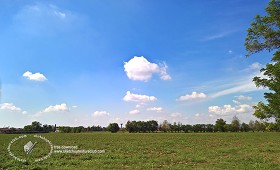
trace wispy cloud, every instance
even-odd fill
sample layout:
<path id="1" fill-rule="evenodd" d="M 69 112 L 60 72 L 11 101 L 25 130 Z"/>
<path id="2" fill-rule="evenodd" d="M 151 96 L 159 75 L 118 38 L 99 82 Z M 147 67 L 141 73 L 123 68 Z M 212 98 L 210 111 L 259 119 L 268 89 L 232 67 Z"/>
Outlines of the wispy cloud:
<path id="1" fill-rule="evenodd" d="M 83 25 L 84 17 L 81 16 L 66 9 L 62 9 L 57 6 L 53 4 L 43 3 L 38 3 L 30 5 L 27 5 L 20 9 L 13 19 L 14 29 L 19 32 L 30 35 L 41 36 L 47 36 L 59 33 L 70 31 L 75 29 L 81 25 Z"/>

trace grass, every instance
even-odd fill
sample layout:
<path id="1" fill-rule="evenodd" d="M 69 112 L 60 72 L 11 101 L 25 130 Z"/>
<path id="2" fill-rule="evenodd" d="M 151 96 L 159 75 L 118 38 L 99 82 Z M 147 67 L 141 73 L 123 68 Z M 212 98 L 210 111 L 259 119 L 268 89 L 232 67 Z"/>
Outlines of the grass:
<path id="1" fill-rule="evenodd" d="M 280 149 L 279 145 L 280 137 L 280 133 L 183 133 L 118 133 L 114 134 L 110 133 L 86 133 L 74 134 L 51 133 L 47 134 L 40 134 L 48 139 L 55 145 L 72 146 L 76 146 L 80 149 L 92 150 L 97 149 L 105 150 L 105 153 L 99 154 L 76 154 L 54 153 L 46 160 L 34 163 L 33 160 L 24 163 L 14 160 L 8 153 L 7 148 L 10 141 L 20 135 L 10 134 L 0 134 L 0 169 L 82 169 L 280 169 Z M 21 141 L 21 145 L 14 144 L 13 152 L 20 156 L 24 157 L 23 146 L 26 141 Z M 35 158 L 46 153 L 47 145 L 43 151 L 38 144 L 31 153 Z"/>

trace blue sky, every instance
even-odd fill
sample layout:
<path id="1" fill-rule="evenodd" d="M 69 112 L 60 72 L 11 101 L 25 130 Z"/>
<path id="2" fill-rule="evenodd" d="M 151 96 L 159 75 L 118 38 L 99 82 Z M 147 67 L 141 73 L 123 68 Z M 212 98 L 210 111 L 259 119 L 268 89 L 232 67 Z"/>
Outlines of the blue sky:
<path id="1" fill-rule="evenodd" d="M 75 2 L 67 0 L 57 1 L 15 1 L 1 0 L 0 5 L 0 77 L 2 85 L 0 107 L 0 127 L 6 126 L 21 127 L 36 120 L 44 124 L 51 124 L 77 126 L 79 125 L 88 126 L 96 125 L 107 126 L 110 122 L 125 123 L 129 120 L 156 120 L 160 123 L 164 120 L 193 124 L 200 123 L 215 123 L 216 118 L 223 118 L 229 123 L 235 115 L 244 123 L 254 118 L 252 106 L 263 99 L 264 89 L 257 89 L 251 81 L 253 76 L 260 75 L 259 69 L 270 61 L 271 54 L 267 53 L 256 54 L 249 58 L 245 58 L 244 40 L 251 22 L 256 14 L 265 15 L 265 7 L 269 1 L 239 0 L 192 1 L 178 0 L 121 0 L 117 1 L 111 0 L 94 1 L 90 0 Z"/>

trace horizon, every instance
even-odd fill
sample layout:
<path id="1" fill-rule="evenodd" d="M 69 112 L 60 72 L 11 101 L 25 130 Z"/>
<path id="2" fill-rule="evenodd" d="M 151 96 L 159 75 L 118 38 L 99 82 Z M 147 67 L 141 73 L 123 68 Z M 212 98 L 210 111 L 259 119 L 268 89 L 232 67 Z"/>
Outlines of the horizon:
<path id="1" fill-rule="evenodd" d="M 263 52 L 247 58 L 244 43 L 248 28 L 256 15 L 265 15 L 264 7 L 268 5 L 268 0 L 257 3 L 253 0 L 241 1 L 225 1 L 220 0 L 213 2 L 198 1 L 194 2 L 159 0 L 151 1 L 129 0 L 117 1 L 84 1 L 77 4 L 67 0 L 59 2 L 45 1 L 16 1 L 12 4 L 9 0 L 0 1 L 1 20 L 0 73 L 1 86 L 0 111 L 0 127 L 22 127 L 36 121 L 46 124 L 64 126 L 106 126 L 110 123 L 126 124 L 127 120 L 156 120 L 159 124 L 165 120 L 171 123 L 178 122 L 185 124 L 214 124 L 217 119 L 221 118 L 230 123 L 235 115 L 242 122 L 247 123 L 251 120 L 258 120 L 253 115 L 253 106 L 260 101 L 264 101 L 263 94 L 266 89 L 257 88 L 251 79 L 257 75 L 262 76 L 259 71 L 265 64 L 270 62 L 272 54 Z"/>

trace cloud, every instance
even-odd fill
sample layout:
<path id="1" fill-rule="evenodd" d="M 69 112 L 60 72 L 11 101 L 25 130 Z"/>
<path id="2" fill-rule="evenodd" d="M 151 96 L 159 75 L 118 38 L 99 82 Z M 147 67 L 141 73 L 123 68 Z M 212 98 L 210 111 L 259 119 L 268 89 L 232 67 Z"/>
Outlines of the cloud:
<path id="1" fill-rule="evenodd" d="M 257 62 L 254 63 L 250 65 L 250 69 L 254 69 L 253 70 L 257 69 L 261 69 L 263 67 L 262 64 L 261 64 Z"/>
<path id="2" fill-rule="evenodd" d="M 42 3 L 37 2 L 36 4 L 31 5 L 27 5 L 21 8 L 15 16 L 14 15 L 13 21 L 14 27 L 18 32 L 30 35 L 41 36 L 48 36 L 56 34 L 60 34 L 74 30 L 81 27 L 84 23 L 84 17 L 83 17 L 68 10 L 60 8 L 54 4 Z"/>
<path id="3" fill-rule="evenodd" d="M 238 104 L 242 104 L 240 102 L 236 100 L 231 100 L 234 102 L 232 103 Z"/>
<path id="4" fill-rule="evenodd" d="M 140 113 L 140 111 L 136 109 L 131 111 L 128 113 L 132 115 Z"/>
<path id="5" fill-rule="evenodd" d="M 171 112 L 171 117 L 175 118 L 179 118 L 182 117 L 182 113 L 176 112 L 172 113 Z"/>
<path id="6" fill-rule="evenodd" d="M 6 110 L 16 112 L 21 112 L 21 108 L 17 107 L 12 103 L 2 103 L 4 104 L 0 104 L 0 109 L 2 110 Z"/>
<path id="7" fill-rule="evenodd" d="M 244 92 L 248 92 L 261 90 L 263 89 L 260 89 L 256 88 L 255 84 L 250 81 L 246 80 L 244 81 L 239 82 L 241 83 L 236 84 L 232 84 L 233 87 L 231 87 L 227 89 L 219 91 L 210 95 L 210 97 L 214 98 L 230 94 Z"/>
<path id="8" fill-rule="evenodd" d="M 78 108 L 78 106 L 74 105 L 73 104 L 72 108 Z"/>
<path id="9" fill-rule="evenodd" d="M 46 81 L 47 79 L 44 75 L 38 72 L 33 74 L 32 72 L 27 71 L 23 74 L 23 78 L 24 77 L 30 80 L 37 81 Z"/>
<path id="10" fill-rule="evenodd" d="M 129 102 L 127 101 L 140 102 L 145 102 L 156 101 L 157 99 L 156 97 L 152 96 L 142 95 L 138 94 L 134 94 L 129 91 L 127 91 L 125 97 L 124 95 L 123 100 Z"/>
<path id="11" fill-rule="evenodd" d="M 228 36 L 234 32 L 235 31 L 229 31 L 225 32 L 222 32 L 215 34 L 207 36 L 202 39 L 202 41 L 210 41 L 223 38 L 227 36 Z"/>
<path id="12" fill-rule="evenodd" d="M 203 99 L 207 97 L 207 95 L 203 93 L 192 92 L 192 93 L 193 94 L 189 95 L 188 94 L 184 96 L 180 96 L 178 100 L 177 98 L 177 101 L 185 101 L 190 100 Z"/>
<path id="13" fill-rule="evenodd" d="M 163 108 L 161 107 L 153 107 L 151 108 L 147 108 L 147 111 L 151 111 L 162 112 Z"/>
<path id="14" fill-rule="evenodd" d="M 20 112 L 24 115 L 27 114 L 27 111 L 22 111 L 22 109 L 16 106 L 12 103 L 3 103 L 1 104 L 0 105 L 0 110 L 5 110 L 13 112 Z"/>
<path id="15" fill-rule="evenodd" d="M 52 105 L 46 108 L 42 111 L 43 113 L 54 112 L 69 112 L 70 111 L 66 104 L 65 103 L 61 103 L 63 104 L 57 105 L 52 106 Z"/>
<path id="16" fill-rule="evenodd" d="M 251 106 L 247 104 L 239 104 L 241 105 L 233 106 L 229 105 L 225 105 L 222 107 L 216 106 L 212 106 L 208 107 L 208 109 L 209 113 L 213 113 L 217 115 L 233 115 L 239 113 L 251 113 L 253 109 L 252 106 Z"/>
<path id="17" fill-rule="evenodd" d="M 164 80 L 170 80 L 171 78 L 171 77 L 167 72 L 167 70 L 168 66 L 164 63 L 160 66 L 157 64 L 149 62 L 147 59 L 142 56 L 140 57 L 135 56 L 135 57 L 124 63 L 124 70 L 129 79 L 135 80 L 146 81 L 150 80 L 153 74 L 159 74 L 161 79 Z"/>
<path id="18" fill-rule="evenodd" d="M 105 111 L 96 111 L 91 115 L 94 117 L 107 116 L 111 115 L 107 112 Z"/>
<path id="19" fill-rule="evenodd" d="M 237 98 L 239 100 L 251 100 L 253 98 L 249 96 L 238 95 L 240 96 L 235 96 L 235 98 Z"/>

